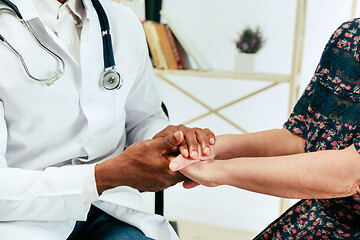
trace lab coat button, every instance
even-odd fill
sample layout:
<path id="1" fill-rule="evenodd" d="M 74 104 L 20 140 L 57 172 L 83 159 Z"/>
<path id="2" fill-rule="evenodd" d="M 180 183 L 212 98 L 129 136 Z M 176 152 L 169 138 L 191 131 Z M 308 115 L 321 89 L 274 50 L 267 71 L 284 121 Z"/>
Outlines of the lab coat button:
<path id="1" fill-rule="evenodd" d="M 67 40 L 66 43 L 69 47 L 72 43 L 72 41 L 71 40 Z"/>

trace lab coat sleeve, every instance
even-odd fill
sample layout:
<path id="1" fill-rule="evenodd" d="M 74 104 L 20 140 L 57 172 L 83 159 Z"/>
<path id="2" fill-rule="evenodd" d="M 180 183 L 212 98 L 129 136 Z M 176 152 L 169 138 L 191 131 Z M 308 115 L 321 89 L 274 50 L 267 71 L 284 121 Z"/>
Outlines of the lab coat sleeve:
<path id="1" fill-rule="evenodd" d="M 86 217 L 88 206 L 83 204 L 82 175 L 84 166 L 72 166 L 56 168 L 52 166 L 41 171 L 12 168 L 8 167 L 5 157 L 7 138 L 7 129 L 4 117 L 4 107 L 0 101 L 0 221 L 16 221 L 20 220 L 27 221 L 52 221 L 75 220 L 84 220 Z"/>
<path id="2" fill-rule="evenodd" d="M 127 142 L 128 146 L 132 143 L 152 138 L 155 134 L 165 128 L 168 124 L 168 120 L 161 107 L 161 99 L 157 88 L 156 79 L 147 51 L 144 51 L 143 61 L 140 67 L 137 77 L 128 97 L 125 107 L 127 116 L 126 120 Z"/>

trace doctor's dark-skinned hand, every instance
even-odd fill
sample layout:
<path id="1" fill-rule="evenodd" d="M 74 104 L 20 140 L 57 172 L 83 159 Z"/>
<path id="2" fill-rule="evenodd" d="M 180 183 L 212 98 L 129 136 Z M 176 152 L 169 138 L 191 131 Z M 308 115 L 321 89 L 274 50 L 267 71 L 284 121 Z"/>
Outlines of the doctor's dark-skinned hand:
<path id="1" fill-rule="evenodd" d="M 175 125 L 170 125 L 155 135 L 153 139 L 163 138 L 167 136 L 171 135 L 178 131 L 182 131 L 184 135 L 184 138 L 179 147 L 180 152 L 184 158 L 190 158 L 195 160 L 199 159 L 200 154 L 207 156 L 211 156 L 211 146 L 215 144 L 215 135 L 212 131 L 207 128 L 204 129 L 200 128 L 190 128 L 183 125 L 173 126 Z"/>
<path id="2" fill-rule="evenodd" d="M 188 180 L 181 173 L 171 171 L 168 166 L 170 162 L 163 156 L 177 152 L 180 144 L 184 138 L 182 131 L 178 131 L 166 137 L 148 140 L 136 143 L 127 148 L 124 152 L 117 157 L 96 165 L 95 170 L 95 176 L 98 192 L 101 195 L 105 190 L 117 187 L 118 186 L 128 186 L 143 191 L 149 191 L 153 192 L 162 190 L 176 184 L 176 183 Z"/>

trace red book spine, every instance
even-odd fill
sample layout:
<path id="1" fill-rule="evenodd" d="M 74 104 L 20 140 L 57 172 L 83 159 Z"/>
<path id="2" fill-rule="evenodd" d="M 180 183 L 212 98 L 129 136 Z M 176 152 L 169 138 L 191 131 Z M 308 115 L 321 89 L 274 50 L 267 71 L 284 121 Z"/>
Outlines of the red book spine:
<path id="1" fill-rule="evenodd" d="M 176 39 L 170 28 L 167 24 L 164 24 L 164 29 L 167 37 L 171 46 L 171 48 L 173 52 L 174 57 L 177 63 L 178 69 L 185 69 L 185 66 L 182 58 L 180 52 L 179 48 L 176 42 Z"/>

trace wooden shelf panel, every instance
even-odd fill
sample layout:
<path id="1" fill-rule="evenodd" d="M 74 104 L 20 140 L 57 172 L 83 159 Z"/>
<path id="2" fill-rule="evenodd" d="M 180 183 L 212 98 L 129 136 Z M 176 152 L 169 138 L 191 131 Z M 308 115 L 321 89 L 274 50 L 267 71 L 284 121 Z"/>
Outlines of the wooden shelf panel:
<path id="1" fill-rule="evenodd" d="M 191 70 L 170 70 L 154 69 L 155 73 L 159 75 L 167 74 L 174 75 L 189 76 L 198 77 L 221 78 L 237 79 L 248 80 L 267 81 L 279 83 L 286 82 L 291 82 L 291 74 L 282 74 L 260 73 L 256 73 L 242 74 L 231 71 L 209 70 L 211 71 Z"/>

